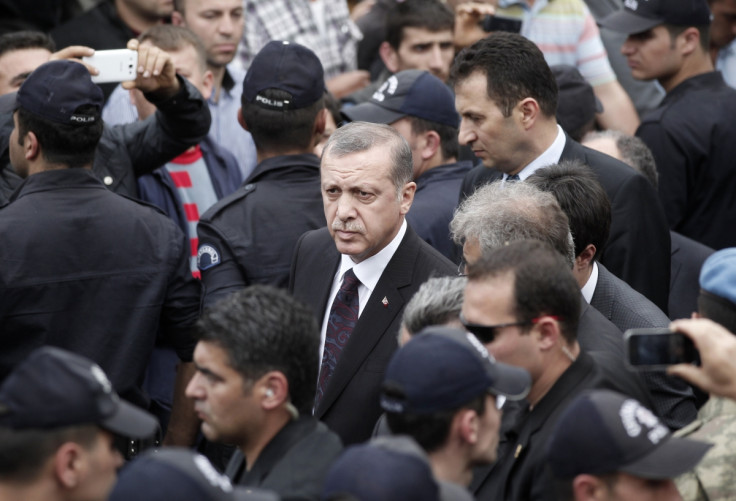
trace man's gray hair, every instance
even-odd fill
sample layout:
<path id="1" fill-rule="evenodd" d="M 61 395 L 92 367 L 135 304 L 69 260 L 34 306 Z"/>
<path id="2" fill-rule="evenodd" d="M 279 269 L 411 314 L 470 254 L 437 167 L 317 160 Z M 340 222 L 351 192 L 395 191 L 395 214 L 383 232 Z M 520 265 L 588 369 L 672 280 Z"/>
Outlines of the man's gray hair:
<path id="1" fill-rule="evenodd" d="M 348 155 L 369 150 L 375 147 L 386 147 L 390 148 L 392 164 L 390 175 L 399 196 L 404 186 L 413 179 L 413 165 L 411 149 L 405 139 L 394 129 L 388 125 L 363 122 L 352 122 L 337 129 L 330 137 L 323 151 L 323 158 L 330 157 L 341 158 Z"/>
<path id="2" fill-rule="evenodd" d="M 456 211 L 450 225 L 453 240 L 460 246 L 467 240 L 477 240 L 482 256 L 513 241 L 532 239 L 540 240 L 548 243 L 563 256 L 572 268 L 575 260 L 573 237 L 570 232 L 567 218 L 553 195 L 524 182 L 505 183 L 498 181 L 482 187 L 464 201 Z"/>
<path id="3" fill-rule="evenodd" d="M 422 284 L 406 306 L 403 315 L 401 323 L 407 330 L 410 335 L 414 335 L 426 327 L 433 325 L 444 325 L 453 320 L 458 320 L 462 305 L 464 289 L 467 281 L 463 276 L 440 277 L 431 278 Z"/>

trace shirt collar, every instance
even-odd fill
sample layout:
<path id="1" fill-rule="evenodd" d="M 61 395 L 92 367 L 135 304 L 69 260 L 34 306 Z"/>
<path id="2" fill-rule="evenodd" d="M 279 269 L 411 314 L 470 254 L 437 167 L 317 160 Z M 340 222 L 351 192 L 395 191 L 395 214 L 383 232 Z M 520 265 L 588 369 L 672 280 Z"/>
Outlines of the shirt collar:
<path id="1" fill-rule="evenodd" d="M 374 290 L 384 270 L 398 248 L 406 232 L 407 226 L 405 218 L 396 236 L 380 251 L 376 254 L 356 264 L 352 260 L 348 255 L 342 254 L 338 278 L 338 283 L 342 282 L 344 274 L 351 268 L 360 281 L 362 285 L 366 286 L 370 291 Z"/>
<path id="2" fill-rule="evenodd" d="M 581 292 L 586 302 L 590 303 L 594 294 L 597 285 L 598 275 L 598 267 L 596 262 L 593 262 L 593 268 L 591 274 L 588 279 L 585 285 L 582 287 Z"/>
<path id="3" fill-rule="evenodd" d="M 521 181 L 523 181 L 530 176 L 537 170 L 544 167 L 558 163 L 564 149 L 566 141 L 566 137 L 562 128 L 557 124 L 558 133 L 554 141 L 543 153 L 521 170 L 518 174 Z M 504 174 L 504 182 L 509 175 Z"/>

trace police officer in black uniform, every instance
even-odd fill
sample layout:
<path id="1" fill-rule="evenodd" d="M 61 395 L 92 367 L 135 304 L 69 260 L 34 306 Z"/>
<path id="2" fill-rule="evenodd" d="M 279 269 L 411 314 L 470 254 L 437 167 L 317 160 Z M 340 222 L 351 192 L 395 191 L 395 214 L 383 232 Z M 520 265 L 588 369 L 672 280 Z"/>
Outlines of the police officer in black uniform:
<path id="1" fill-rule="evenodd" d="M 290 264 L 296 241 L 304 232 L 326 226 L 320 184 L 319 158 L 312 151 L 324 133 L 326 112 L 324 105 L 324 75 L 321 63 L 312 51 L 296 43 L 273 41 L 267 44 L 255 58 L 244 80 L 241 107 L 238 117 L 241 125 L 252 134 L 257 149 L 258 165 L 240 189 L 211 207 L 200 219 L 198 227 L 198 262 L 205 288 L 204 302 L 206 307 L 218 299 L 247 285 L 259 283 L 287 287 Z"/>
<path id="2" fill-rule="evenodd" d="M 194 342 L 187 332 L 199 316 L 201 287 L 190 275 L 186 242 L 175 223 L 155 209 L 113 193 L 90 170 L 102 130 L 101 110 L 104 97 L 83 65 L 70 61 L 51 61 L 36 69 L 17 92 L 13 128 L 9 143 L 11 161 L 17 173 L 25 179 L 0 212 L 0 323 L 0 381 L 39 345 L 55 345 L 91 358 L 106 371 L 115 389 L 124 398 L 144 408 L 147 403 L 140 385 L 157 333 L 170 338 L 183 361 L 191 361 Z M 182 379 L 192 374 L 192 364 L 179 367 Z M 179 420 L 178 430 L 185 430 Z"/>

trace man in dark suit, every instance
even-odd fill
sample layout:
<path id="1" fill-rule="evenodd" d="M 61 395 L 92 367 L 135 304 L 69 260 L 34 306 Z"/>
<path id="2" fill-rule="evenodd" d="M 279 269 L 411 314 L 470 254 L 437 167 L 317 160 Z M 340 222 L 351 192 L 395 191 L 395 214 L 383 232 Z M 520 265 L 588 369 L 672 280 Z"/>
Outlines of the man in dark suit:
<path id="1" fill-rule="evenodd" d="M 714 253 L 713 249 L 679 233 L 670 230 L 671 244 L 671 270 L 668 309 L 669 319 L 689 318 L 692 313 L 698 309 L 697 302 L 699 290 L 699 275 L 703 264 L 708 257 Z M 612 156 L 626 163 L 644 176 L 657 191 L 658 188 L 658 174 L 653 154 L 641 138 L 628 135 L 618 131 L 608 130 L 590 134 L 583 141 L 584 145 Z"/>
<path id="2" fill-rule="evenodd" d="M 508 402 L 504 406 L 497 462 L 489 469 L 478 469 L 470 489 L 478 500 L 522 500 L 543 499 L 546 494 L 544 454 L 547 440 L 558 417 L 570 399 L 588 388 L 610 388 L 617 386 L 594 358 L 579 345 L 576 334 L 580 308 L 580 293 L 574 278 L 562 257 L 546 243 L 533 240 L 523 240 L 510 243 L 482 257 L 469 267 L 461 318 L 466 328 L 478 337 L 498 361 L 526 369 L 532 376 L 531 388 L 524 402 Z"/>
<path id="3" fill-rule="evenodd" d="M 340 435 L 345 445 L 368 439 L 380 413 L 379 394 L 385 368 L 397 345 L 397 335 L 404 306 L 422 283 L 432 275 L 449 275 L 455 272 L 455 266 L 418 237 L 404 220 L 411 206 L 416 186 L 412 180 L 412 156 L 408 144 L 392 127 L 355 121 L 339 129 L 332 135 L 324 150 L 321 166 L 321 183 L 327 228 L 305 233 L 297 244 L 291 270 L 290 289 L 296 297 L 311 306 L 322 326 L 323 354 L 314 413 Z"/>
<path id="4" fill-rule="evenodd" d="M 611 201 L 613 218 L 606 254 L 601 259 L 611 271 L 654 302 L 663 312 L 667 309 L 670 262 L 670 241 L 665 217 L 654 190 L 644 179 L 615 159 L 583 147 L 568 137 L 556 123 L 557 89 L 554 77 L 536 45 L 518 34 L 496 32 L 465 50 L 456 58 L 452 71 L 456 94 L 456 106 L 461 116 L 459 143 L 469 146 L 485 165 L 474 168 L 466 177 L 461 192 L 465 197 L 483 184 L 496 180 L 524 180 L 538 168 L 564 160 L 579 159 L 594 170 Z"/>
<path id="5" fill-rule="evenodd" d="M 604 248 L 610 226 L 610 204 L 602 187 L 591 170 L 579 162 L 564 162 L 560 164 L 539 169 L 526 182 L 553 194 L 568 218 L 570 228 L 575 244 L 575 265 L 573 270 L 585 300 L 622 331 L 633 328 L 665 328 L 669 326 L 670 319 L 649 300 L 605 268 L 597 259 Z M 670 428 L 679 429 L 695 419 L 697 412 L 695 397 L 691 388 L 682 379 L 669 377 L 657 372 L 647 372 L 642 375 L 650 384 L 656 411 Z"/>

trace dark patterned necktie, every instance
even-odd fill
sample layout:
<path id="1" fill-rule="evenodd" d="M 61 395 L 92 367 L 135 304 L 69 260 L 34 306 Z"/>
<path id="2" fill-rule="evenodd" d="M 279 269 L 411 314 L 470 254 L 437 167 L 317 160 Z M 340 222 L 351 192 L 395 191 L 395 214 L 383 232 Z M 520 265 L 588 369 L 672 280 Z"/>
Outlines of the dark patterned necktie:
<path id="1" fill-rule="evenodd" d="M 342 284 L 335 297 L 329 315 L 324 348 L 315 402 L 315 409 L 321 400 L 328 382 L 334 371 L 340 356 L 349 339 L 353 329 L 358 321 L 359 311 L 359 303 L 358 288 L 360 281 L 355 275 L 352 268 L 345 273 Z"/>
<path id="2" fill-rule="evenodd" d="M 515 175 L 511 175 L 507 176 L 506 181 L 507 182 L 513 182 L 520 181 L 520 178 L 518 174 L 513 174 Z"/>

